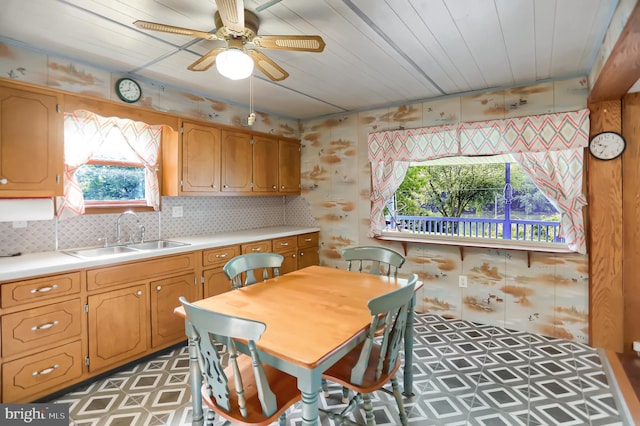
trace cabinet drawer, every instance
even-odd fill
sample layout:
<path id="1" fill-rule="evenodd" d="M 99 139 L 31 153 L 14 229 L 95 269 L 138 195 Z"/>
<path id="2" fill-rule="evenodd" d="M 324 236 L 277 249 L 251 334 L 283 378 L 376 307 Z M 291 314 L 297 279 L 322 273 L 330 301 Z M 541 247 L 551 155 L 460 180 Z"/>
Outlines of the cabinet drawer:
<path id="1" fill-rule="evenodd" d="M 165 256 L 143 261 L 95 269 L 87 271 L 87 286 L 88 290 L 93 290 L 116 285 L 148 280 L 152 278 L 195 269 L 195 252 L 183 255 Z"/>
<path id="2" fill-rule="evenodd" d="M 35 279 L 6 283 L 1 286 L 1 301 L 2 308 L 7 308 L 35 301 L 49 299 L 55 297 L 79 293 L 80 291 L 80 272 L 72 272 L 74 273 L 63 274 Z"/>
<path id="3" fill-rule="evenodd" d="M 298 236 L 298 248 L 311 247 L 318 246 L 319 234 L 320 233 L 315 232 L 314 233 L 310 233 L 304 234 Z"/>
<path id="4" fill-rule="evenodd" d="M 242 245 L 242 254 L 257 253 L 263 253 L 272 251 L 272 245 L 271 240 L 265 240 L 263 241 L 259 241 Z"/>
<path id="5" fill-rule="evenodd" d="M 241 251 L 240 250 L 240 246 L 236 245 L 232 246 L 229 246 L 212 249 L 204 250 L 202 254 L 203 258 L 202 257 L 203 266 L 222 266 L 231 259 L 239 255 Z"/>
<path id="6" fill-rule="evenodd" d="M 286 237 L 275 239 L 272 241 L 273 247 L 273 252 L 278 253 L 285 253 L 289 251 L 296 250 L 297 248 L 297 236 L 289 236 L 291 237 Z"/>
<path id="7" fill-rule="evenodd" d="M 80 298 L 65 302 L 46 306 L 2 316 L 2 356 L 6 357 L 46 345 L 58 342 L 75 337 L 80 337 L 82 312 Z"/>
<path id="8" fill-rule="evenodd" d="M 13 402 L 24 402 L 32 400 L 32 395 L 45 391 L 52 392 L 63 387 L 62 384 L 78 378 L 82 375 L 82 359 L 81 342 L 77 341 L 40 353 L 3 364 L 2 369 L 2 395 L 4 403 Z"/>

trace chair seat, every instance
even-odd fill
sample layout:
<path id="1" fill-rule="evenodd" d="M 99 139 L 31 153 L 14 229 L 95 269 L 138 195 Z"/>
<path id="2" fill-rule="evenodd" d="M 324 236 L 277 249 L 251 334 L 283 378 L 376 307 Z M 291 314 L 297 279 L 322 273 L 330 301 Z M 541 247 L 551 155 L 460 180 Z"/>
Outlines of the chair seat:
<path id="1" fill-rule="evenodd" d="M 230 390 L 229 400 L 232 411 L 226 411 L 223 407 L 218 406 L 214 398 L 210 397 L 205 384 L 202 389 L 203 400 L 207 406 L 221 416 L 237 425 L 268 425 L 274 421 L 293 404 L 301 399 L 301 394 L 297 387 L 297 378 L 265 364 L 263 366 L 267 382 L 270 383 L 271 389 L 277 396 L 277 409 L 275 413 L 268 417 L 263 414 L 257 391 L 257 387 L 254 376 L 251 357 L 246 355 L 239 355 L 237 359 L 240 373 L 242 378 L 247 407 L 247 417 L 243 417 L 238 409 L 237 395 L 234 389 L 234 374 L 232 366 L 225 367 L 224 372 L 228 379 Z"/>
<path id="2" fill-rule="evenodd" d="M 400 357 L 398 357 L 394 366 L 388 374 L 382 374 L 378 380 L 375 379 L 377 365 L 380 357 L 380 351 L 381 347 L 377 345 L 372 346 L 370 361 L 365 371 L 362 385 L 358 385 L 351 382 L 351 372 L 357 363 L 361 353 L 363 343 L 353 349 L 335 364 L 323 373 L 322 378 L 326 379 L 344 386 L 353 390 L 356 392 L 368 394 L 378 390 L 394 376 L 400 366 Z"/>

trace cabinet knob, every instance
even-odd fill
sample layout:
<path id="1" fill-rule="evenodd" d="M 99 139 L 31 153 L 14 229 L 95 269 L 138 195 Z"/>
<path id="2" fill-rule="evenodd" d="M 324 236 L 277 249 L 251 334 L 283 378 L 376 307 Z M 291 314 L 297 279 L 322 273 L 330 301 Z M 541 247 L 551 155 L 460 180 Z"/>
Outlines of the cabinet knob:
<path id="1" fill-rule="evenodd" d="M 282 187 L 281 185 L 281 189 L 285 189 L 285 188 L 284 184 Z"/>
<path id="2" fill-rule="evenodd" d="M 304 253 L 302 252 L 300 252 L 300 256 L 304 256 Z"/>
<path id="3" fill-rule="evenodd" d="M 225 188 L 228 188 L 228 185 L 226 184 L 222 186 Z"/>
<path id="4" fill-rule="evenodd" d="M 5 178 L 1 178 L 0 180 L 0 184 L 4 185 L 8 183 L 8 180 Z"/>
<path id="5" fill-rule="evenodd" d="M 159 285 L 156 287 L 157 292 L 158 291 L 160 291 L 162 287 Z"/>
<path id="6" fill-rule="evenodd" d="M 136 293 L 136 296 L 142 296 L 143 292 L 140 290 L 139 289 Z"/>
<path id="7" fill-rule="evenodd" d="M 272 189 L 277 189 L 277 186 L 275 185 L 273 185 Z"/>

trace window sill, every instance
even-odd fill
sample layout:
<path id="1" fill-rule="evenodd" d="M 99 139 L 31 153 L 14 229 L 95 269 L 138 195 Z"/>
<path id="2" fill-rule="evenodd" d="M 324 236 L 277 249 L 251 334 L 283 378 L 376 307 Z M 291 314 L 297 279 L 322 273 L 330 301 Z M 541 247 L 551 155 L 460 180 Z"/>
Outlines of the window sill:
<path id="1" fill-rule="evenodd" d="M 85 205 L 85 214 L 89 215 L 94 214 L 102 214 L 117 213 L 121 213 L 125 211 L 142 212 L 152 212 L 154 211 L 153 207 L 148 206 L 139 204 L 116 204 L 106 205 L 108 204 L 99 205 L 93 204 L 95 205 Z"/>
<path id="2" fill-rule="evenodd" d="M 461 259 L 464 260 L 464 247 L 484 248 L 508 250 L 513 250 L 526 251 L 528 254 L 528 266 L 530 266 L 530 253 L 535 252 L 558 253 L 576 253 L 568 249 L 567 245 L 548 243 L 537 243 L 534 245 L 524 241 L 510 241 L 483 239 L 459 238 L 447 238 L 435 236 L 428 236 L 399 232 L 387 231 L 374 238 L 379 240 L 400 242 L 403 247 L 405 257 L 407 254 L 407 243 L 428 244 L 454 246 L 459 246 Z"/>

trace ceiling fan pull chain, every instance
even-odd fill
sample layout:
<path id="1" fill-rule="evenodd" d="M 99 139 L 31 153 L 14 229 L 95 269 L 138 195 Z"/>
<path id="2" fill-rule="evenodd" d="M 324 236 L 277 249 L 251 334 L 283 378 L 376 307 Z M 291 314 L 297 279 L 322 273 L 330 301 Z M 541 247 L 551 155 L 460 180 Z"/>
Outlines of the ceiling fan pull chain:
<path id="1" fill-rule="evenodd" d="M 254 80 L 253 74 L 249 76 L 250 96 L 249 103 L 250 113 L 248 117 L 248 126 L 252 126 L 254 124 L 256 117 L 256 115 L 253 109 L 253 78 Z"/>

